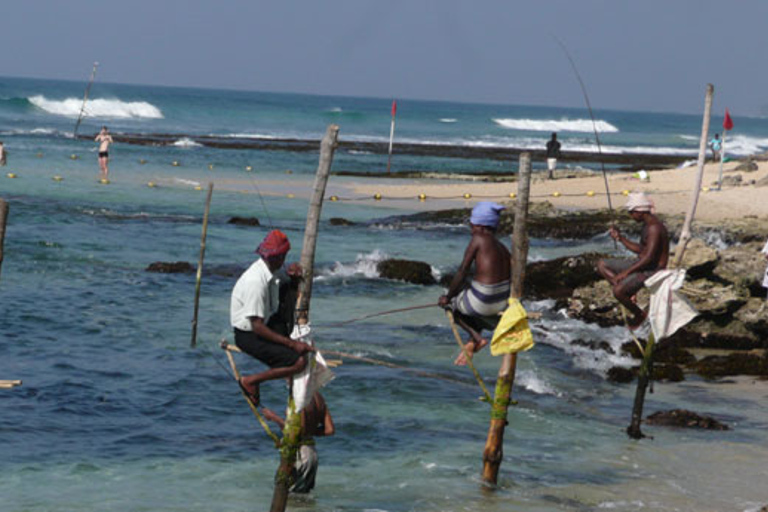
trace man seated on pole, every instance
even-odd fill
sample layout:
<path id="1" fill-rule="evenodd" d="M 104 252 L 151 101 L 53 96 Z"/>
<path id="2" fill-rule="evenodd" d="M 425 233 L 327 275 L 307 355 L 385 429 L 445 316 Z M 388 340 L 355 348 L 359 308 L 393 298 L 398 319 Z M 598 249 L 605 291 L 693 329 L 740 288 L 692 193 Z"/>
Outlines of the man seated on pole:
<path id="1" fill-rule="evenodd" d="M 315 351 L 312 347 L 304 343 L 292 340 L 289 336 L 293 327 L 293 316 L 296 292 L 303 271 L 297 263 L 289 266 L 287 275 L 282 269 L 291 244 L 285 234 L 278 230 L 272 230 L 263 240 L 255 252 L 261 256 L 239 278 L 232 292 L 230 315 L 235 337 L 235 343 L 238 348 L 267 365 L 269 369 L 263 372 L 242 377 L 238 383 L 255 406 L 259 404 L 259 386 L 263 381 L 291 377 L 304 369 L 307 363 L 306 353 Z"/>
<path id="2" fill-rule="evenodd" d="M 499 314 L 506 309 L 510 293 L 511 257 L 509 251 L 495 236 L 499 223 L 500 213 L 506 207 L 492 202 L 480 202 L 473 208 L 470 219 L 470 224 L 472 237 L 465 251 L 463 260 L 446 294 L 439 298 L 438 304 L 444 308 L 452 310 L 457 323 L 468 332 L 471 338 L 466 345 L 466 349 L 453 362 L 457 365 L 467 364 L 465 353 L 470 357 L 489 343 L 480 335 L 483 329 L 494 330 L 499 320 Z M 474 275 L 470 282 L 466 282 L 473 262 L 475 267 Z"/>
<path id="3" fill-rule="evenodd" d="M 612 285 L 614 295 L 633 315 L 628 321 L 628 325 L 631 330 L 637 329 L 647 317 L 647 312 L 642 310 L 636 303 L 635 296 L 647 279 L 658 271 L 666 268 L 669 256 L 669 236 L 666 228 L 660 219 L 655 215 L 653 202 L 642 192 L 636 192 L 629 195 L 626 207 L 632 219 L 643 224 L 642 234 L 639 243 L 632 242 L 623 236 L 617 228 L 611 227 L 610 236 L 621 243 L 629 250 L 638 255 L 636 259 L 606 259 L 598 261 L 597 270 Z"/>

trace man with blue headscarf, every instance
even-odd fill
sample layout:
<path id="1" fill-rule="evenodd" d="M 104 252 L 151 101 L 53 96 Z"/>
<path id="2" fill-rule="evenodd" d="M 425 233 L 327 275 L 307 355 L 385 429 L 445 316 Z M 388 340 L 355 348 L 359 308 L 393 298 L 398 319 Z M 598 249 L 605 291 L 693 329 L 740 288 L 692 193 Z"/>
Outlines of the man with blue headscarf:
<path id="1" fill-rule="evenodd" d="M 470 219 L 470 224 L 472 237 L 465 251 L 464 258 L 445 295 L 441 296 L 438 301 L 439 305 L 452 310 L 457 322 L 472 336 L 466 347 L 470 358 L 489 342 L 481 337 L 482 329 L 493 330 L 499 321 L 499 314 L 506 309 L 510 291 L 511 257 L 507 248 L 494 236 L 499 225 L 500 213 L 506 207 L 492 202 L 480 202 L 473 208 Z M 466 358 L 463 351 L 454 362 L 458 365 L 466 365 Z M 475 267 L 474 274 L 470 282 L 465 282 L 473 262 Z"/>

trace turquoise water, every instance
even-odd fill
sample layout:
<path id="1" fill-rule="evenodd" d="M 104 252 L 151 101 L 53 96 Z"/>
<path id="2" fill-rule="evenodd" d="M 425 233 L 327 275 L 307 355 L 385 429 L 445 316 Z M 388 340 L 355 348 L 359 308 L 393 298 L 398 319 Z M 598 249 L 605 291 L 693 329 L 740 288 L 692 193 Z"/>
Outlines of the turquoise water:
<path id="1" fill-rule="evenodd" d="M 0 285 L 0 379 L 23 379 L 23 387 L 0 391 L 0 510 L 16 512 L 67 511 L 242 511 L 267 509 L 278 456 L 220 364 L 226 364 L 217 342 L 231 336 L 228 324 L 229 293 L 237 277 L 204 276 L 197 350 L 189 349 L 195 275 L 161 275 L 143 271 L 151 261 L 197 261 L 205 193 L 194 188 L 215 182 L 206 255 L 207 268 L 244 268 L 252 261 L 254 248 L 271 225 L 286 231 L 294 245 L 288 260 L 298 258 L 316 154 L 115 145 L 110 186 L 99 185 L 92 144 L 64 136 L 72 121 L 17 99 L 0 108 L 9 165 L 0 177 L 0 194 L 11 206 Z M 423 378 L 411 372 L 347 361 L 324 392 L 337 426 L 337 436 L 317 441 L 322 464 L 314 494 L 291 500 L 289 510 L 346 511 L 754 510 L 768 502 L 765 464 L 768 442 L 765 385 L 741 382 L 709 384 L 693 377 L 681 384 L 656 384 L 645 411 L 681 407 L 713 415 L 734 427 L 728 432 L 694 432 L 645 427 L 654 440 L 629 441 L 623 431 L 628 423 L 634 388 L 607 383 L 604 374 L 613 364 L 630 364 L 625 358 L 570 345 L 574 339 L 607 340 L 615 349 L 629 337 L 622 328 L 602 329 L 565 318 L 549 301 L 525 303 L 545 316 L 533 324 L 537 347 L 520 357 L 515 392 L 519 405 L 511 410 L 498 491 L 488 493 L 480 484 L 481 457 L 488 426 L 488 406 L 477 400 L 480 392 L 467 370 L 451 366 L 458 349 L 439 310 L 420 310 L 332 328 L 328 324 L 378 311 L 433 302 L 442 291 L 439 286 L 423 287 L 380 279 L 374 263 L 387 255 L 427 261 L 438 275 L 456 267 L 468 238 L 467 228 L 435 225 L 394 228 L 374 221 L 399 212 L 378 203 L 326 202 L 323 211 L 311 315 L 319 348 L 359 354 L 450 377 L 458 382 Z M 131 87 L 104 85 L 92 97 L 117 97 L 120 102 L 147 102 L 160 109 L 164 118 L 89 119 L 89 129 L 105 121 L 119 131 L 207 133 L 242 130 L 319 137 L 329 121 L 341 123 L 342 134 L 377 137 L 371 116 L 383 121 L 382 134 L 388 134 L 389 101 Z M 464 131 L 443 121 L 445 133 L 430 130 L 428 118 L 467 118 L 490 133 L 497 129 L 486 121 L 495 107 L 414 102 L 422 117 L 411 127 L 403 120 L 403 131 L 416 139 L 449 138 Z M 2 97 L 42 96 L 60 100 L 81 95 L 81 85 L 4 79 Z M 613 248 L 606 236 L 580 241 L 531 240 L 531 259 Z M 284 401 L 284 384 L 271 382 L 261 392 L 265 403 L 278 410 Z M 485 352 L 476 358 L 479 370 L 491 383 L 499 362 Z M 263 227 L 245 228 L 225 223 L 232 215 L 260 217 Z M 622 127 L 621 117 L 641 126 L 645 115 L 605 112 L 605 119 Z M 327 220 L 338 215 L 359 222 L 356 226 L 332 226 Z M 349 165 L 364 165 L 369 155 L 345 155 Z M 258 363 L 239 357 L 242 370 L 258 371 Z M 548 109 L 504 107 L 531 115 Z M 343 108 L 342 113 L 318 113 L 318 106 Z M 669 115 L 669 124 L 679 121 L 681 131 L 688 117 Z M 351 181 L 331 178 L 330 188 Z M 262 108 L 273 109 L 265 119 L 258 118 Z"/>

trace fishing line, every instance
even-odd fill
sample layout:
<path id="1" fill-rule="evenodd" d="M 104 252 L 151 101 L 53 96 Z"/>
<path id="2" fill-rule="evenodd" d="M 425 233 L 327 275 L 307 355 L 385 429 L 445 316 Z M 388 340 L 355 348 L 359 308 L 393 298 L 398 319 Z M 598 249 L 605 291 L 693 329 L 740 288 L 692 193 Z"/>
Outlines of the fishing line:
<path id="1" fill-rule="evenodd" d="M 346 325 L 355 322 L 375 317 L 398 313 L 427 308 L 436 307 L 440 306 L 436 303 L 431 303 L 427 304 L 401 308 L 374 313 L 336 323 L 315 325 L 312 326 L 321 328 L 328 327 L 336 327 Z"/>
<path id="2" fill-rule="evenodd" d="M 262 206 L 267 217 L 270 228 L 270 230 L 274 230 L 274 225 L 263 197 L 257 184 L 254 178 L 250 177 L 250 181 L 252 186 L 256 191 L 260 199 Z"/>

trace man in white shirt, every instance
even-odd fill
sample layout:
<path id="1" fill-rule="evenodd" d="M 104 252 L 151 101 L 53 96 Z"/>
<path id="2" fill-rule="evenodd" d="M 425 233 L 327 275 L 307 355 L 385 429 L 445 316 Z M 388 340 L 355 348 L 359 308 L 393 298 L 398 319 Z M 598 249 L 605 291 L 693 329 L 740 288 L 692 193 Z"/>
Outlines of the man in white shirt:
<path id="1" fill-rule="evenodd" d="M 288 297 L 284 297 L 281 305 L 281 284 L 285 292 L 289 279 L 295 287 L 301 278 L 301 268 L 296 264 L 289 266 L 288 277 L 282 269 L 290 244 L 285 234 L 278 230 L 272 230 L 264 239 L 255 252 L 262 256 L 248 268 L 237 281 L 232 293 L 230 315 L 235 337 L 235 343 L 241 350 L 269 366 L 269 370 L 240 378 L 240 385 L 255 405 L 259 405 L 259 385 L 264 381 L 290 377 L 304 369 L 307 363 L 306 353 L 315 350 L 308 345 L 288 338 L 291 329 L 293 304 L 288 303 Z"/>

